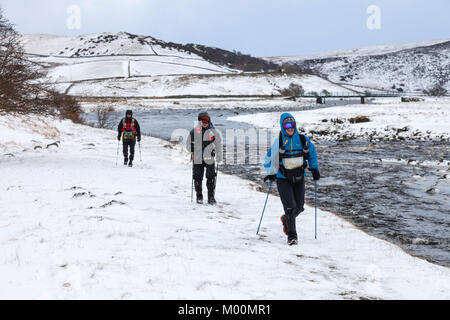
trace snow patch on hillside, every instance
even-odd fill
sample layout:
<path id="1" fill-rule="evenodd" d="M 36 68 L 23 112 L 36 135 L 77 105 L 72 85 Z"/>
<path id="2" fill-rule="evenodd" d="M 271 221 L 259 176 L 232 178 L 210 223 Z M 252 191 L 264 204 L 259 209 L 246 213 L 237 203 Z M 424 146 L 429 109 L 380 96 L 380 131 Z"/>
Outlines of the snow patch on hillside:
<path id="1" fill-rule="evenodd" d="M 87 97 L 91 96 L 152 97 L 195 95 L 280 95 L 278 90 L 286 88 L 292 83 L 294 83 L 302 86 L 306 92 L 326 90 L 330 92 L 338 92 L 351 93 L 351 91 L 336 85 L 319 77 L 310 75 L 260 74 L 241 74 L 239 75 L 212 75 L 158 76 L 123 80 L 119 79 L 115 80 L 107 80 L 95 82 L 86 82 L 76 83 L 69 89 L 69 94 L 77 96 L 83 96 Z"/>
<path id="2" fill-rule="evenodd" d="M 118 33 L 112 33 L 90 34 L 73 37 L 43 34 L 28 34 L 22 35 L 22 42 L 27 53 L 41 55 L 67 57 L 79 57 L 121 55 L 174 55 L 187 58 L 204 60 L 200 56 L 184 51 L 179 50 L 169 47 L 164 48 L 156 39 L 148 36 L 138 36 L 123 32 Z"/>
<path id="3" fill-rule="evenodd" d="M 411 49 L 419 47 L 424 47 L 446 42 L 450 40 L 438 40 L 424 41 L 412 43 L 396 44 L 388 44 L 369 46 L 360 48 L 356 48 L 343 50 L 337 50 L 320 53 L 304 55 L 294 56 L 281 56 L 265 57 L 266 60 L 280 63 L 293 62 L 300 60 L 305 60 L 324 59 L 340 57 L 352 57 L 366 55 L 366 56 L 375 55 L 385 54 L 407 49 Z"/>

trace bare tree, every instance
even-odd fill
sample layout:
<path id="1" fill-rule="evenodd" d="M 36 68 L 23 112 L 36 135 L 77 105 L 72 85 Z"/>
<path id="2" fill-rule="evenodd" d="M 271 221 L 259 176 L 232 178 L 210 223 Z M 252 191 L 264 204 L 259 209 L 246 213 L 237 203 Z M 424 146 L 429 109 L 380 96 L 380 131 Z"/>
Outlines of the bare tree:
<path id="1" fill-rule="evenodd" d="M 290 83 L 290 84 L 288 87 L 288 88 L 277 90 L 279 91 L 281 95 L 286 96 L 298 97 L 304 95 L 305 91 L 302 86 L 295 83 Z"/>
<path id="2" fill-rule="evenodd" d="M 2 9 L 0 7 L 0 112 L 35 113 L 57 115 L 81 122 L 79 105 L 73 98 L 65 94 L 59 93 L 55 90 L 47 83 L 45 70 L 38 64 L 27 59 L 25 52 L 20 41 L 20 36 L 15 30 L 13 25 L 4 17 Z"/>
<path id="3" fill-rule="evenodd" d="M 95 111 L 97 118 L 97 123 L 96 125 L 100 128 L 112 128 L 113 124 L 113 116 L 112 112 L 114 112 L 114 108 L 112 107 L 104 107 L 100 106 L 95 109 Z"/>

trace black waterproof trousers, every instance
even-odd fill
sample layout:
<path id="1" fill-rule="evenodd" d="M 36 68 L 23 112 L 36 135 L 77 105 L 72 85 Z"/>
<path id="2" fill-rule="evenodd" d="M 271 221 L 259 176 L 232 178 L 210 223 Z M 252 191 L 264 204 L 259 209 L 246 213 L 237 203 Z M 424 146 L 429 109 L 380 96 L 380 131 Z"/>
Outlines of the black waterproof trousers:
<path id="1" fill-rule="evenodd" d="M 288 241 L 295 239 L 297 239 L 296 224 L 296 218 L 300 213 L 304 211 L 305 182 L 304 178 L 299 182 L 294 184 L 290 182 L 285 179 L 281 179 L 277 178 L 277 186 L 281 201 L 282 201 L 286 219 L 286 232 L 288 237 Z"/>
<path id="2" fill-rule="evenodd" d="M 132 162 L 134 158 L 135 151 L 136 139 L 123 139 L 123 151 L 124 159 L 125 163 L 129 159 L 131 163 Z M 130 150 L 130 155 L 128 159 L 128 156 L 128 147 Z"/>
<path id="3" fill-rule="evenodd" d="M 202 194 L 202 182 L 205 170 L 206 168 L 206 177 L 207 181 L 206 184 L 208 191 L 208 198 L 214 198 L 216 180 L 215 163 L 207 164 L 204 162 L 201 164 L 193 164 L 193 176 L 196 194 Z"/>

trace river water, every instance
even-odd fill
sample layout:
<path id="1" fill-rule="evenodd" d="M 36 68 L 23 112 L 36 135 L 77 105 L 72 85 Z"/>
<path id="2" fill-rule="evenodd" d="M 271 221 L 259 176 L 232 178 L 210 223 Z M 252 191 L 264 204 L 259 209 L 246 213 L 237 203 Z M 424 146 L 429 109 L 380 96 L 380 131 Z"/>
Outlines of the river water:
<path id="1" fill-rule="evenodd" d="M 397 244 L 411 254 L 441 265 L 450 266 L 450 180 L 446 177 L 450 174 L 448 166 L 439 166 L 431 165 L 427 162 L 450 158 L 450 145 L 446 142 L 389 141 L 375 143 L 362 140 L 352 140 L 343 142 L 325 141 L 315 143 L 318 154 L 321 178 L 318 184 L 318 205 L 320 209 L 334 212 L 370 234 Z M 139 121 L 142 133 L 169 140 L 174 130 L 182 128 L 190 131 L 200 110 L 188 109 L 134 110 L 134 117 Z M 219 168 L 222 172 L 239 176 L 260 184 L 262 191 L 267 191 L 267 186 L 263 183 L 262 160 L 258 155 L 258 146 L 246 141 L 244 150 L 245 163 L 222 163 Z M 216 128 L 224 134 L 224 142 L 226 142 L 226 129 L 252 129 L 252 125 L 227 120 L 228 117 L 238 114 L 248 114 L 265 111 L 282 111 L 278 109 L 258 110 L 242 110 L 214 109 L 208 111 Z M 306 202 L 314 206 L 314 185 L 310 176 L 307 179 Z M 94 113 L 86 113 L 85 118 L 91 122 L 95 122 L 96 117 Z M 124 113 L 111 113 L 118 123 Z M 221 195 L 216 195 L 219 202 Z"/>

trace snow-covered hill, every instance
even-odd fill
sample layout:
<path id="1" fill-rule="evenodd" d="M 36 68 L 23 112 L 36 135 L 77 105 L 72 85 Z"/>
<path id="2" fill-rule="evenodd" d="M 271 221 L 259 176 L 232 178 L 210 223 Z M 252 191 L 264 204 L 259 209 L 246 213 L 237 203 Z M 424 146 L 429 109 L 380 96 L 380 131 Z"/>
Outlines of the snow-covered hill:
<path id="1" fill-rule="evenodd" d="M 0 162 L 2 169 L 0 202 L 4 204 L 0 218 L 0 298 L 41 299 L 356 299 L 450 299 L 450 270 L 409 255 L 395 245 L 368 235 L 342 219 L 328 212 L 318 211 L 319 237 L 314 241 L 314 210 L 308 207 L 305 213 L 298 217 L 299 246 L 288 247 L 279 220 L 283 210 L 279 198 L 270 196 L 259 237 L 255 234 L 265 196 L 253 183 L 233 176 L 219 173 L 217 185 L 218 206 L 200 205 L 190 203 L 191 167 L 188 155 L 178 147 L 157 139 L 144 136 L 142 140 L 142 163 L 136 160 L 133 168 L 115 166 L 117 143 L 115 132 L 76 125 L 70 122 L 34 116 L 0 115 Z"/>
<path id="2" fill-rule="evenodd" d="M 208 61 L 198 55 L 180 48 L 169 47 L 163 42 L 150 37 L 140 37 L 126 33 L 112 34 L 95 34 L 72 37 L 49 35 L 23 35 L 22 40 L 26 53 L 31 55 L 31 59 L 49 68 L 51 80 L 55 82 L 68 82 L 119 77 L 148 76 L 156 75 L 202 73 L 229 73 L 238 71 L 228 67 Z"/>
<path id="3" fill-rule="evenodd" d="M 445 39 L 440 41 L 429 41 L 409 44 L 373 46 L 364 48 L 330 52 L 322 54 L 304 56 L 282 57 L 270 57 L 265 59 L 272 62 L 295 64 L 302 70 L 310 70 L 325 77 L 337 83 L 354 85 L 368 88 L 414 92 L 422 92 L 431 88 L 438 84 L 450 91 L 450 41 Z"/>
<path id="4" fill-rule="evenodd" d="M 266 68 L 264 60 L 240 55 L 220 49 L 196 45 L 182 45 L 155 39 L 151 37 L 137 36 L 122 32 L 117 34 L 95 34 L 72 37 L 48 35 L 23 35 L 22 40 L 26 52 L 32 60 L 48 68 L 48 77 L 60 91 L 79 96 L 135 96 L 158 97 L 184 95 L 264 95 L 279 94 L 278 90 L 287 88 L 291 82 L 302 85 L 307 92 L 326 90 L 330 92 L 347 92 L 348 90 L 316 76 L 308 75 L 292 75 L 268 73 L 245 73 L 232 67 L 233 63 L 226 62 L 233 61 L 235 65 L 240 65 L 240 59 L 249 64 L 262 63 L 261 68 Z"/>
<path id="5" fill-rule="evenodd" d="M 183 58 L 204 60 L 199 56 L 187 51 L 181 49 L 177 49 L 164 45 L 165 43 L 150 36 L 138 36 L 123 32 L 116 34 L 112 33 L 91 34 L 74 37 L 40 34 L 30 34 L 22 36 L 24 46 L 27 53 L 47 56 L 70 57 L 88 57 L 118 55 L 159 55 L 163 56 L 172 55 Z"/>

